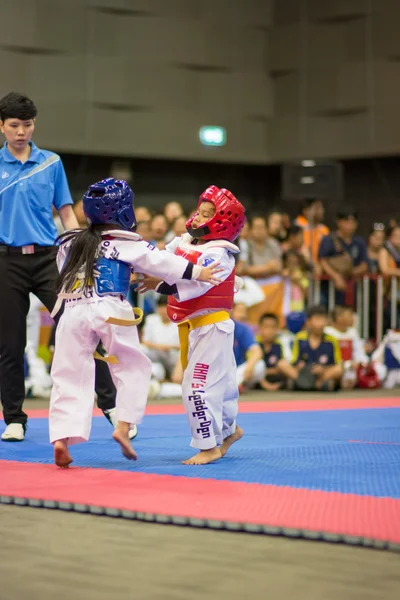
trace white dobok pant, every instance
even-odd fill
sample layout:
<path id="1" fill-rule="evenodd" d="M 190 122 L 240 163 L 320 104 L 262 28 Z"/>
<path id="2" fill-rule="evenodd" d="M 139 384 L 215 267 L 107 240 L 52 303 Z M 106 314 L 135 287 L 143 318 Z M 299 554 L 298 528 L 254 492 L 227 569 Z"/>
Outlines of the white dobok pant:
<path id="1" fill-rule="evenodd" d="M 203 450 L 209 449 L 221 444 L 223 440 L 234 432 L 236 428 L 236 419 L 238 411 L 238 388 L 236 380 L 236 364 L 233 352 L 234 330 L 234 324 L 232 319 L 218 323 L 204 326 L 190 331 L 189 340 L 188 365 L 184 373 L 182 387 L 183 399 L 191 430 L 192 436 L 191 446 Z"/>
<path id="2" fill-rule="evenodd" d="M 132 309 L 128 302 L 110 297 L 106 297 L 100 301 L 89 303 L 82 301 L 66 302 L 65 310 L 57 327 L 55 351 L 51 373 L 53 384 L 50 405 L 49 425 L 51 443 L 68 437 L 70 444 L 78 443 L 89 439 L 91 429 L 94 394 L 95 365 L 93 355 L 101 338 L 108 355 L 116 355 L 119 364 L 110 364 L 110 371 L 117 390 L 116 403 L 116 420 L 138 425 L 143 419 L 151 377 L 151 363 L 141 350 L 136 326 L 124 326 L 111 324 L 104 322 L 109 316 L 129 320 L 133 319 Z"/>

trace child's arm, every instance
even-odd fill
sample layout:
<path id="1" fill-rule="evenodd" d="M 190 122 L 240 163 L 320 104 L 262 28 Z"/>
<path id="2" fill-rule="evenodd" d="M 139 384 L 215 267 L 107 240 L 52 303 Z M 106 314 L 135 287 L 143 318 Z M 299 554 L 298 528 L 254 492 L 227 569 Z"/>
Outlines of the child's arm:
<path id="1" fill-rule="evenodd" d="M 217 264 L 210 265 L 206 267 L 194 265 L 182 257 L 169 253 L 171 252 L 161 251 L 144 241 L 131 241 L 113 239 L 106 247 L 107 240 L 102 243 L 102 249 L 106 257 L 121 261 L 131 265 L 137 272 L 149 274 L 155 277 L 163 278 L 170 286 L 182 279 L 205 281 L 211 286 L 221 282 L 214 275 L 221 270 Z"/>
<path id="2" fill-rule="evenodd" d="M 181 302 L 202 296 L 212 287 L 211 283 L 203 281 L 194 281 L 180 280 L 174 285 L 168 285 L 168 282 L 158 282 L 151 278 L 145 278 L 138 289 L 142 293 L 150 289 L 154 289 L 159 293 L 168 295 L 173 294 Z M 214 264 L 219 266 L 220 270 L 218 274 L 219 283 L 228 278 L 234 268 L 235 264 L 234 257 L 223 248 L 213 248 L 203 254 L 201 258 L 202 264 L 208 265 L 208 269 Z"/>

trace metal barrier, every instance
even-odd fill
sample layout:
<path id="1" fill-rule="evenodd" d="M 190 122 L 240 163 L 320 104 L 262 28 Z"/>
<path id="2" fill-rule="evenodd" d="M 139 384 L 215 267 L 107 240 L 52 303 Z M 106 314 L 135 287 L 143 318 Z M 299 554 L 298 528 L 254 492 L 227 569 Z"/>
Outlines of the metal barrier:
<path id="1" fill-rule="evenodd" d="M 361 278 L 352 279 L 347 282 L 346 297 L 346 304 L 354 307 L 358 316 L 358 332 L 365 339 L 372 337 L 376 338 L 377 343 L 381 341 L 386 329 L 397 329 L 400 316 L 400 299 L 399 278 L 395 277 L 390 278 L 379 275 L 366 275 Z M 310 287 L 309 302 L 315 305 L 321 304 L 321 281 L 328 281 L 328 292 L 327 297 L 329 310 L 334 309 L 336 292 L 333 280 L 325 276 L 312 279 Z"/>

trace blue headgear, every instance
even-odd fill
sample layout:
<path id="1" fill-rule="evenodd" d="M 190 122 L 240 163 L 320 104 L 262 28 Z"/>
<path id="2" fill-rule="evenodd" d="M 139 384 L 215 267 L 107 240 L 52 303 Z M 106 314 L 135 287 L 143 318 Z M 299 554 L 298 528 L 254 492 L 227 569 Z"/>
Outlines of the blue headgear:
<path id="1" fill-rule="evenodd" d="M 128 184 L 123 180 L 115 180 L 112 178 L 107 178 L 90 186 L 83 198 L 83 208 L 86 217 L 91 224 L 98 225 L 116 224 L 127 230 L 132 229 L 136 224 L 136 220 L 133 205 L 134 194 Z"/>
<path id="2" fill-rule="evenodd" d="M 306 314 L 303 312 L 291 312 L 286 317 L 286 326 L 289 331 L 295 335 L 300 332 L 304 325 L 306 321 Z"/>

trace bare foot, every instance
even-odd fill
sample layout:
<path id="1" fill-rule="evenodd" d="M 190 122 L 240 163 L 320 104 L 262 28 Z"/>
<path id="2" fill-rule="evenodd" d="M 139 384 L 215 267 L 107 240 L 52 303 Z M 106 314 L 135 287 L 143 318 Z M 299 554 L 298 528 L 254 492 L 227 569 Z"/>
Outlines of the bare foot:
<path id="1" fill-rule="evenodd" d="M 220 449 L 217 447 L 207 450 L 200 450 L 200 452 L 194 456 L 182 462 L 186 465 L 204 465 L 219 460 L 222 456 Z"/>
<path id="2" fill-rule="evenodd" d="M 58 440 L 54 443 L 54 461 L 57 466 L 61 468 L 67 468 L 73 461 L 68 449 L 68 443 L 66 439 Z"/>
<path id="3" fill-rule="evenodd" d="M 242 438 L 244 434 L 244 432 L 242 428 L 238 426 L 236 426 L 236 428 L 235 432 L 226 438 L 225 439 L 220 447 L 221 455 L 224 456 L 232 445 L 233 444 Z"/>
<path id="4" fill-rule="evenodd" d="M 122 453 L 128 460 L 137 460 L 137 455 L 131 445 L 129 437 L 129 430 L 126 432 L 122 432 L 118 427 L 114 431 L 112 435 L 113 439 L 120 445 Z"/>

